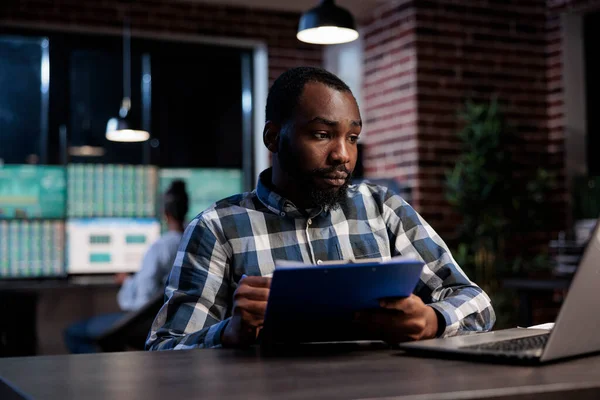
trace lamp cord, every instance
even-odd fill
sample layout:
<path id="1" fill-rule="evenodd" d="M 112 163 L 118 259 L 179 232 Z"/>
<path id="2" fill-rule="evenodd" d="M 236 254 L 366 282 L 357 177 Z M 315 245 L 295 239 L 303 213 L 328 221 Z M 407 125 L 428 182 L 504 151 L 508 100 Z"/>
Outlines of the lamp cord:
<path id="1" fill-rule="evenodd" d="M 124 17 L 123 44 L 123 97 L 131 99 L 131 31 L 129 18 L 126 16 Z"/>

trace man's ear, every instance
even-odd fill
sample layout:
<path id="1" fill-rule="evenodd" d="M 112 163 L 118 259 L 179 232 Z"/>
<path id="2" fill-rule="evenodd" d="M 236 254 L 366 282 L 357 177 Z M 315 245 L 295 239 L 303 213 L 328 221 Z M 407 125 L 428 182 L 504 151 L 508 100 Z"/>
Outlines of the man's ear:
<path id="1" fill-rule="evenodd" d="M 281 127 L 280 125 L 271 121 L 267 121 L 264 128 L 263 135 L 263 141 L 268 150 L 273 153 L 277 153 L 279 148 L 279 143 Z"/>

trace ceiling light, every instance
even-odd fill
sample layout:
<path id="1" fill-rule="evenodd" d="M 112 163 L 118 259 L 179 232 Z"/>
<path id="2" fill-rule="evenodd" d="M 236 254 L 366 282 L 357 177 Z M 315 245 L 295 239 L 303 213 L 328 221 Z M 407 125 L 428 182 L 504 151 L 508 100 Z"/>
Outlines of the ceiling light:
<path id="1" fill-rule="evenodd" d="M 333 0 L 322 0 L 318 6 L 303 13 L 300 19 L 297 36 L 300 41 L 313 44 L 337 44 L 350 42 L 357 39 L 360 36 L 356 29 L 354 19 L 350 12 L 343 8 L 336 6 Z"/>
<path id="2" fill-rule="evenodd" d="M 123 44 L 123 92 L 124 96 L 121 103 L 121 107 L 119 113 L 119 117 L 115 118 L 110 118 L 107 124 L 106 131 L 106 138 L 111 141 L 122 142 L 142 142 L 148 140 L 150 136 L 149 132 L 140 129 L 132 122 L 130 113 L 131 109 L 131 36 L 129 24 L 126 19 L 124 23 Z"/>
<path id="3" fill-rule="evenodd" d="M 105 150 L 103 147 L 86 145 L 80 146 L 69 146 L 68 152 L 70 156 L 81 157 L 101 157 L 105 155 Z"/>

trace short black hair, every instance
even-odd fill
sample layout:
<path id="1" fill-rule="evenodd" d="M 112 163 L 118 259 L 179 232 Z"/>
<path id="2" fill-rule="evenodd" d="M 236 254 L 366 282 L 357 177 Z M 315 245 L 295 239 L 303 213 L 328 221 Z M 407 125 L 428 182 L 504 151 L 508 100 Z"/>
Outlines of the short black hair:
<path id="1" fill-rule="evenodd" d="M 175 179 L 165 193 L 163 201 L 164 203 L 164 212 L 176 220 L 184 223 L 189 207 L 189 198 L 186 189 L 185 181 Z"/>
<path id="2" fill-rule="evenodd" d="M 291 118 L 296 107 L 305 85 L 310 82 L 318 82 L 341 92 L 351 92 L 350 87 L 334 74 L 324 69 L 315 67 L 297 67 L 288 70 L 279 76 L 270 88 L 267 100 L 266 109 L 266 120 L 282 124 L 286 122 Z"/>

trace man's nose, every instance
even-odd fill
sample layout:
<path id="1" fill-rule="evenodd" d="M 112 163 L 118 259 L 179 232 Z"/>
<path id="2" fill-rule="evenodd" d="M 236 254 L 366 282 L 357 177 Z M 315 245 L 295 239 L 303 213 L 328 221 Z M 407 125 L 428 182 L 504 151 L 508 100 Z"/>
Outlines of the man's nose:
<path id="1" fill-rule="evenodd" d="M 345 138 L 340 139 L 336 140 L 332 143 L 332 148 L 329 155 L 331 161 L 335 164 L 346 164 L 350 162 L 350 149 L 348 148 L 349 144 Z"/>

